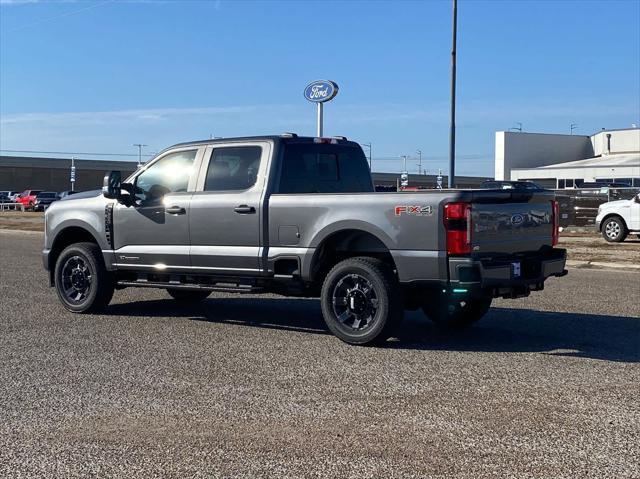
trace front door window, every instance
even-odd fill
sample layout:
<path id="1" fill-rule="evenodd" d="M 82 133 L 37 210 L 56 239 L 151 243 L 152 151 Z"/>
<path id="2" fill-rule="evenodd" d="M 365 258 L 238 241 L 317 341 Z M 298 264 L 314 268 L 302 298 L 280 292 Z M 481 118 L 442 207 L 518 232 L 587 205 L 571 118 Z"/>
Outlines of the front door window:
<path id="1" fill-rule="evenodd" d="M 169 193 L 186 192 L 191 175 L 197 150 L 187 150 L 169 154 L 156 161 L 147 169 L 137 176 L 136 181 L 136 197 L 142 205 L 151 205 L 160 203 L 165 195 Z"/>

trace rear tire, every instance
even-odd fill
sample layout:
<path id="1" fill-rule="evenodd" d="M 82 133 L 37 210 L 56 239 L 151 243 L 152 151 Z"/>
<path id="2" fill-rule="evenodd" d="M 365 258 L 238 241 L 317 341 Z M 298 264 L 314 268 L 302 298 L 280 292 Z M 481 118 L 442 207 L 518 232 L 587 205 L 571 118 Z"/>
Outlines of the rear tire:
<path id="1" fill-rule="evenodd" d="M 621 217 L 617 216 L 611 216 L 605 220 L 601 227 L 603 238 L 608 242 L 622 242 L 626 237 L 628 233 L 625 222 Z"/>
<path id="2" fill-rule="evenodd" d="M 197 291 L 191 290 L 171 289 L 167 289 L 167 291 L 172 298 L 178 301 L 183 302 L 196 302 L 201 301 L 205 299 L 210 295 L 210 291 Z"/>
<path id="3" fill-rule="evenodd" d="M 439 293 L 428 298 L 422 308 L 427 317 L 439 326 L 451 329 L 463 329 L 469 327 L 473 324 L 478 321 L 489 311 L 492 301 L 492 297 L 466 298 L 462 297 L 458 298 L 451 294 L 443 293 Z"/>
<path id="4" fill-rule="evenodd" d="M 112 299 L 114 291 L 114 280 L 112 274 L 106 270 L 101 250 L 95 243 L 83 242 L 70 245 L 64 249 L 57 259 L 54 274 L 55 287 L 59 298 L 66 309 L 76 313 L 92 313 L 104 309 Z"/>
<path id="5" fill-rule="evenodd" d="M 321 299 L 322 313 L 327 326 L 336 337 L 349 344 L 359 345 L 380 344 L 387 340 L 395 331 L 401 322 L 404 314 L 401 291 L 397 279 L 389 266 L 376 258 L 364 257 L 353 257 L 340 262 L 327 275 L 322 286 Z"/>

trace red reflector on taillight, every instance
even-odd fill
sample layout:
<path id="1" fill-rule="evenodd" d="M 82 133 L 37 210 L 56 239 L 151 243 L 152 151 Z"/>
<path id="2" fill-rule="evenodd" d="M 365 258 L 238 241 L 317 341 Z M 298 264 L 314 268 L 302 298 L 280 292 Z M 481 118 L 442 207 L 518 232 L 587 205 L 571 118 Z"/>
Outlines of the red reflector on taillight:
<path id="1" fill-rule="evenodd" d="M 443 217 L 446 235 L 447 254 L 454 255 L 467 254 L 471 252 L 471 232 L 472 228 L 471 219 L 471 203 L 457 202 L 445 204 Z"/>
<path id="2" fill-rule="evenodd" d="M 559 217 L 560 219 L 559 204 L 557 200 L 551 200 L 552 206 L 552 246 L 556 246 L 559 242 Z"/>

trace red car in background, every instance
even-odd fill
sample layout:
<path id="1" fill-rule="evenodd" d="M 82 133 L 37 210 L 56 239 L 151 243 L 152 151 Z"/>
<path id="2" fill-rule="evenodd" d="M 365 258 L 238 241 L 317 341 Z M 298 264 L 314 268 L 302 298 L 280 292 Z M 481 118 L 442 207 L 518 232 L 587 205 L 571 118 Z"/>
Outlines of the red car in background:
<path id="1" fill-rule="evenodd" d="M 21 203 L 25 209 L 33 209 L 36 199 L 37 195 L 42 191 L 40 190 L 24 190 L 16 199 L 16 203 Z"/>

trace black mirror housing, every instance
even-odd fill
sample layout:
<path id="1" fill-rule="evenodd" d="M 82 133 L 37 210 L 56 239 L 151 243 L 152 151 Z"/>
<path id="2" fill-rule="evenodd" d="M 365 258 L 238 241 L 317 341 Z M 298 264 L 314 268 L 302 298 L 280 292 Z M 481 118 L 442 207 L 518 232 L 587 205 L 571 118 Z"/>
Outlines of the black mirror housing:
<path id="1" fill-rule="evenodd" d="M 102 192 L 105 198 L 114 199 L 119 199 L 121 195 L 121 171 L 109 171 L 104 175 L 103 183 Z"/>

